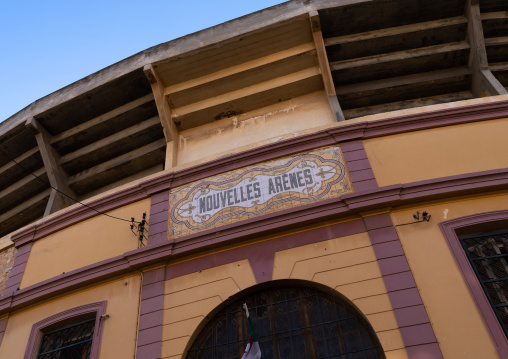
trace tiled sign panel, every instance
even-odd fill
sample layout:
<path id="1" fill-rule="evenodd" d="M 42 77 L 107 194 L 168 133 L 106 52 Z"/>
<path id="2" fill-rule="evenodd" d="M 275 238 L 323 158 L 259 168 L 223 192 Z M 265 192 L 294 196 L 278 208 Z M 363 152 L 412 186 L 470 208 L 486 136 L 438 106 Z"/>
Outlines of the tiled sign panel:
<path id="1" fill-rule="evenodd" d="M 331 146 L 270 161 L 229 172 L 173 189 L 170 193 L 169 230 L 169 237 L 174 238 L 222 226 L 257 216 L 264 215 L 322 200 L 339 196 L 353 191 L 344 163 L 339 146 Z"/>

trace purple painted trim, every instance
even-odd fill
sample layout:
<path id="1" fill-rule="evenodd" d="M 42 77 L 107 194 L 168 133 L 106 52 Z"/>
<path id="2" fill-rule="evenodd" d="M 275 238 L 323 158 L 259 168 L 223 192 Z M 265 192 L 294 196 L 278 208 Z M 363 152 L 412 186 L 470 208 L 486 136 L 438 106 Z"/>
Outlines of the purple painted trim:
<path id="1" fill-rule="evenodd" d="M 363 217 L 370 237 L 379 266 L 398 325 L 406 348 L 413 347 L 407 352 L 410 359 L 422 358 L 434 358 L 439 359 L 443 358 L 438 346 L 437 341 L 422 301 L 405 255 L 389 214 L 385 213 Z M 430 352 L 429 344 L 438 349 Z M 422 356 L 421 353 L 427 353 L 428 356 Z"/>
<path id="2" fill-rule="evenodd" d="M 429 317 L 428 319 L 427 313 L 423 305 L 415 305 L 417 306 L 406 307 L 402 308 L 394 309 L 395 314 L 398 319 L 399 325 L 403 327 L 408 326 L 420 324 L 424 324 L 429 322 Z"/>
<path id="3" fill-rule="evenodd" d="M 106 302 L 104 301 L 89 304 L 70 309 L 42 320 L 34 324 L 31 331 L 24 357 L 24 359 L 31 359 L 35 356 L 37 349 L 37 344 L 40 333 L 43 332 L 46 327 L 74 317 L 89 313 L 95 313 L 95 326 L 90 357 L 90 359 L 97 359 L 99 355 L 102 327 L 101 322 L 105 319 L 101 317 L 105 312 Z"/>
<path id="4" fill-rule="evenodd" d="M 249 262 L 252 268 L 256 281 L 258 284 L 272 280 L 273 274 L 274 263 L 275 251 L 261 251 L 257 252 L 253 251 L 249 256 Z"/>
<path id="5" fill-rule="evenodd" d="M 403 327 L 400 328 L 401 335 L 406 346 L 414 346 L 428 344 L 436 343 L 436 339 L 431 325 L 428 321 L 427 323 L 409 326 Z M 438 357 L 442 359 L 442 354 Z"/>
<path id="6" fill-rule="evenodd" d="M 348 161 L 347 163 L 347 167 L 350 172 L 355 171 L 363 170 L 367 169 L 371 169 L 370 162 L 368 159 L 359 159 L 361 160 Z"/>
<path id="7" fill-rule="evenodd" d="M 368 122 L 364 132 L 364 138 L 383 136 L 398 133 L 425 129 L 434 127 L 486 120 L 496 118 L 505 117 L 508 113 L 508 101 L 503 101 L 488 103 L 484 103 L 454 108 L 443 109 L 427 113 L 420 113 L 405 115 L 377 121 Z"/>
<path id="8" fill-rule="evenodd" d="M 393 309 L 398 309 L 412 306 L 423 305 L 421 298 L 417 289 L 415 287 L 407 289 L 401 290 L 388 293 L 390 300 Z M 428 323 L 428 317 L 427 320 Z"/>
<path id="9" fill-rule="evenodd" d="M 92 207 L 98 211 L 105 212 L 115 208 L 147 197 L 147 190 L 139 185 L 137 185 L 103 197 L 87 203 L 88 207 L 82 206 L 77 206 L 68 211 L 50 218 L 41 220 L 39 223 L 33 224 L 20 230 L 12 235 L 11 240 L 14 242 L 16 249 L 23 245 L 41 238 L 49 234 L 78 222 L 97 215 L 97 212 L 89 208 Z"/>
<path id="10" fill-rule="evenodd" d="M 421 181 L 405 184 L 392 185 L 366 191 L 357 191 L 353 193 L 345 194 L 341 198 L 347 205 L 350 210 L 360 209 L 364 210 L 374 208 L 381 208 L 393 205 L 399 205 L 403 203 L 411 203 L 423 199 L 427 200 L 459 195 L 504 189 L 508 188 L 508 168 L 491 170 Z"/>
<path id="11" fill-rule="evenodd" d="M 146 197 L 162 191 L 221 173 L 282 156 L 323 146 L 339 143 L 349 152 L 355 146 L 346 144 L 347 142 L 368 138 L 453 124 L 480 121 L 508 115 L 508 101 L 499 101 L 430 112 L 407 115 L 374 121 L 348 124 L 262 146 L 236 154 L 177 171 L 168 173 L 141 183 L 137 185 L 93 201 L 89 205 L 101 211 L 105 211 Z M 88 208 L 81 206 L 70 211 L 42 221 L 37 225 L 32 225 L 21 230 L 13 235 L 12 239 L 17 247 L 29 241 L 36 240 L 48 234 L 67 226 L 97 214 Z M 362 191 L 375 187 L 371 179 L 370 182 L 360 185 Z M 355 161 L 352 157 L 345 161 Z"/>
<path id="12" fill-rule="evenodd" d="M 140 308 L 140 314 L 137 344 L 137 353 L 136 357 L 140 359 L 157 359 L 161 357 L 162 339 L 163 311 L 165 272 L 165 267 L 161 267 L 144 273 Z"/>
<path id="13" fill-rule="evenodd" d="M 352 220 L 354 221 L 345 222 L 315 229 L 306 232 L 302 232 L 276 238 L 268 241 L 260 242 L 226 251 L 216 253 L 203 257 L 169 266 L 166 268 L 166 279 L 171 279 L 199 271 L 234 262 L 245 259 L 248 259 L 253 269 L 257 283 L 261 283 L 267 281 L 272 280 L 273 266 L 273 259 L 276 252 L 318 242 L 355 234 L 365 232 L 366 228 L 361 220 Z"/>
<path id="14" fill-rule="evenodd" d="M 461 245 L 456 232 L 459 229 L 466 229 L 471 226 L 486 223 L 504 220 L 508 220 L 508 210 L 481 213 L 454 219 L 442 222 L 439 225 L 464 279 L 487 328 L 494 342 L 500 358 L 508 358 L 508 340 L 472 268 L 465 252 Z"/>
<path id="15" fill-rule="evenodd" d="M 401 205 L 414 202 L 420 199 L 441 198 L 474 192 L 479 193 L 508 187 L 508 169 L 443 178 L 410 184 L 386 187 L 354 194 L 286 210 L 244 221 L 228 226 L 221 227 L 220 231 L 210 230 L 179 238 L 177 243 L 166 241 L 129 252 L 49 279 L 0 298 L 0 315 L 11 312 L 25 306 L 64 291 L 68 291 L 88 283 L 105 279 L 150 265 L 158 263 L 162 260 L 174 259 L 234 241 L 235 243 L 267 234 L 316 222 L 378 208 L 385 208 L 390 205 Z M 398 239 L 390 222 L 373 221 L 368 216 L 365 220 L 373 244 L 381 243 Z M 390 257 L 379 262 L 389 262 Z"/>
<path id="16" fill-rule="evenodd" d="M 388 292 L 398 291 L 399 290 L 413 288 L 415 287 L 415 282 L 411 272 L 408 271 L 398 273 L 389 275 L 384 275 L 383 277 L 386 288 Z"/>
<path id="17" fill-rule="evenodd" d="M 6 329 L 8 318 L 8 317 L 1 319 L 0 322 L 0 346 Z"/>
<path id="18" fill-rule="evenodd" d="M 370 180 L 358 181 L 354 184 L 355 191 L 365 191 L 370 190 L 374 188 L 377 188 L 377 181 L 374 179 L 368 179 Z"/>
<path id="19" fill-rule="evenodd" d="M 406 347 L 406 350 L 409 357 L 415 359 L 426 359 L 441 358 L 442 356 L 439 346 L 436 342 L 431 344 L 428 344 Z"/>
<path id="20" fill-rule="evenodd" d="M 346 145 L 347 142 L 368 138 L 461 123 L 480 121 L 508 115 L 508 101 L 487 103 L 390 118 L 374 121 L 348 124 L 258 147 L 253 149 L 177 171 L 164 174 L 131 187 L 95 200 L 87 204 L 101 211 L 107 211 L 120 206 L 175 187 L 218 174 L 275 158 L 319 147 L 338 143 L 345 146 L 346 150 L 354 149 L 354 145 Z M 16 247 L 37 239 L 77 222 L 96 215 L 97 213 L 86 207 L 78 206 L 69 211 L 24 228 L 13 234 L 12 239 Z M 355 188 L 356 191 L 366 191 L 376 186 L 373 179 L 359 182 Z M 354 156 L 345 161 L 355 161 Z"/>
<path id="21" fill-rule="evenodd" d="M 149 223 L 150 223 L 148 234 L 147 245 L 151 245 L 167 241 L 168 220 L 169 200 L 169 190 L 168 190 L 151 195 L 151 203 Z"/>
<path id="22" fill-rule="evenodd" d="M 16 254 L 12 269 L 9 275 L 9 278 L 2 294 L 4 296 L 10 295 L 19 289 L 19 287 L 30 252 L 31 251 L 32 243 L 27 244 L 18 248 Z"/>

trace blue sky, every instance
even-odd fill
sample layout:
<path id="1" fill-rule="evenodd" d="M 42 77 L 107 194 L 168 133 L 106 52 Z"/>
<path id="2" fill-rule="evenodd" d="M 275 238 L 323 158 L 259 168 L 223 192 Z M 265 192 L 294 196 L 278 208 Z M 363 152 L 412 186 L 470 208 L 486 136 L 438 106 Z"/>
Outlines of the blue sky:
<path id="1" fill-rule="evenodd" d="M 237 1 L 223 0 L 195 0 L 191 1 L 161 0 L 129 1 L 105 0 L 101 1 L 91 0 L 86 1 L 26 0 L 11 1 L 3 0 L 0 5 L 0 123 L 34 101 L 101 69 L 150 47 L 283 2 L 274 0 Z"/>

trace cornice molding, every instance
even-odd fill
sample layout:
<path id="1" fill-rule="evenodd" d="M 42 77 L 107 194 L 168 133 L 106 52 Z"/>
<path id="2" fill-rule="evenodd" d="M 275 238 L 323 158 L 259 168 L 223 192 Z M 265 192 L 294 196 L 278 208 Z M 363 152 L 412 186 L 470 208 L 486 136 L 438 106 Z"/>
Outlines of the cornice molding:
<path id="1" fill-rule="evenodd" d="M 148 197 L 156 193 L 215 175 L 279 157 L 323 146 L 387 135 L 461 123 L 481 121 L 495 118 L 508 117 L 508 101 L 498 101 L 459 107 L 449 108 L 436 111 L 405 115 L 367 122 L 349 123 L 339 126 L 257 147 L 249 150 L 220 158 L 187 168 L 167 173 L 161 175 L 120 191 L 89 202 L 87 206 L 94 208 L 102 212 Z M 60 229 L 96 215 L 96 211 L 84 206 L 76 206 L 75 208 L 28 226 L 20 230 L 12 235 L 12 240 L 17 248 L 27 243 L 34 241 Z"/>
<path id="2" fill-rule="evenodd" d="M 212 249 L 229 244 L 234 240 L 236 244 L 266 235 L 280 233 L 289 228 L 348 217 L 392 206 L 399 206 L 425 200 L 437 199 L 474 193 L 483 193 L 508 188 L 508 169 L 501 169 L 416 182 L 408 184 L 383 187 L 376 189 L 348 194 L 341 197 L 290 209 L 276 213 L 254 218 L 216 229 L 205 231 L 179 238 L 177 240 L 159 243 L 131 251 L 115 257 L 66 273 L 12 293 L 0 300 L 0 316 L 54 295 L 158 263 L 174 261 L 198 252 Z"/>
<path id="3" fill-rule="evenodd" d="M 18 248 L 26 244 L 37 240 L 51 233 L 96 215 L 100 212 L 105 212 L 123 205 L 148 197 L 148 193 L 145 187 L 137 185 L 122 190 L 91 201 L 84 206 L 80 205 L 62 213 L 50 217 L 50 218 L 41 220 L 37 223 L 32 224 L 14 233 L 11 238 L 16 248 Z"/>

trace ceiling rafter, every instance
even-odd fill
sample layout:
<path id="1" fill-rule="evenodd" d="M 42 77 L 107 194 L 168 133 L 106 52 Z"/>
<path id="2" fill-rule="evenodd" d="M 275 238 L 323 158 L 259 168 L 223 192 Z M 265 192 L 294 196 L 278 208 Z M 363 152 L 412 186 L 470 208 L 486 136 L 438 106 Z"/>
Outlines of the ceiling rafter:
<path id="1" fill-rule="evenodd" d="M 328 60 L 320 22 L 319 14 L 316 10 L 309 13 L 309 18 L 314 41 L 317 53 L 318 61 L 324 85 L 325 90 L 330 106 L 332 112 L 337 122 L 346 120 L 336 95 L 334 82 L 331 73 L 329 62 Z"/>
<path id="2" fill-rule="evenodd" d="M 470 55 L 468 64 L 472 74 L 471 91 L 475 97 L 481 97 L 483 92 L 489 95 L 499 95 L 508 93 L 504 87 L 496 78 L 492 73 L 489 68 L 486 49 L 486 40 L 484 37 L 482 22 L 482 18 L 479 5 L 478 0 L 467 0 L 466 11 L 466 15 L 468 19 L 468 34 L 467 36 L 471 46 Z M 494 39 L 489 39 L 489 42 L 492 43 Z"/>
<path id="3" fill-rule="evenodd" d="M 68 176 L 65 170 L 59 164 L 60 158 L 59 154 L 51 147 L 51 135 L 34 117 L 27 120 L 25 125 L 34 133 L 44 164 L 50 185 L 52 188 L 52 192 L 45 211 L 44 216 L 46 216 L 63 208 L 74 204 L 77 197 L 73 190 L 68 186 Z"/>
<path id="4" fill-rule="evenodd" d="M 162 80 L 155 69 L 154 65 L 149 64 L 144 66 L 143 70 L 147 78 L 150 83 L 164 133 L 167 145 L 166 152 L 166 163 L 165 167 L 169 168 L 177 166 L 179 132 L 177 127 L 172 118 L 172 110 L 164 95 L 164 84 Z"/>
<path id="5" fill-rule="evenodd" d="M 136 124 L 128 128 L 114 134 L 101 139 L 77 150 L 65 155 L 60 158 L 59 164 L 61 165 L 69 162 L 83 156 L 94 151 L 100 150 L 102 148 L 106 147 L 106 146 L 136 134 L 153 126 L 161 122 L 158 116 L 156 116 L 142 122 Z"/>
<path id="6" fill-rule="evenodd" d="M 154 100 L 153 94 L 148 94 L 146 95 L 99 116 L 96 117 L 82 124 L 75 126 L 68 130 L 55 135 L 51 139 L 51 144 L 54 144 L 62 140 L 76 135 L 92 127 L 96 126 L 100 124 L 108 121 L 127 112 Z"/>

